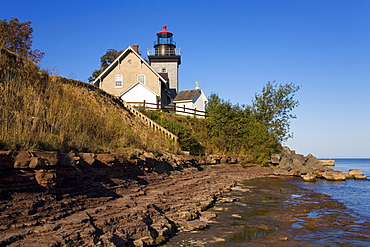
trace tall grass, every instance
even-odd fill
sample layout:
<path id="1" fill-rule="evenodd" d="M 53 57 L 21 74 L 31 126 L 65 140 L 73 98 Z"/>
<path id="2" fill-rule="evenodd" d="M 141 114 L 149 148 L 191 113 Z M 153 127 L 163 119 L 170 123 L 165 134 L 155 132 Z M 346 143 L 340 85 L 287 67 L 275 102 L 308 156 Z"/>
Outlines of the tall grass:
<path id="1" fill-rule="evenodd" d="M 21 59 L 16 55 L 0 47 L 0 150 L 55 150 L 63 152 L 75 151 L 94 152 L 121 152 L 127 149 L 137 148 L 157 152 L 167 151 L 174 152 L 178 151 L 178 146 L 161 134 L 152 130 L 126 111 L 115 97 L 111 96 L 89 84 L 64 78 L 49 76 L 47 72 L 39 70 L 38 66 L 27 60 Z"/>

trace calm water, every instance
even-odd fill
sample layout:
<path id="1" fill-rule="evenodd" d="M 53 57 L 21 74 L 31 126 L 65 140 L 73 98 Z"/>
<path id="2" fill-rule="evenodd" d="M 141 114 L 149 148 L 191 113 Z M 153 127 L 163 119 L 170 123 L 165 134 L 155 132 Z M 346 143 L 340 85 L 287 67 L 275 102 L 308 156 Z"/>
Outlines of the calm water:
<path id="1" fill-rule="evenodd" d="M 260 178 L 253 180 L 238 181 L 238 186 L 228 193 L 222 197 L 239 198 L 235 203 L 218 203 L 208 211 L 218 214 L 217 218 L 210 222 L 207 229 L 200 231 L 181 232 L 163 246 L 169 247 L 180 246 L 186 247 L 208 246 L 286 246 L 370 246 L 370 180 L 349 180 L 342 182 L 329 182 L 320 179 L 315 183 L 304 183 L 301 178 L 291 178 L 277 181 L 273 178 Z M 350 169 L 359 169 L 370 179 L 370 159 L 336 159 L 336 165 L 333 169 L 346 172 Z M 289 182 L 300 187 L 289 186 Z M 288 220 L 291 215 L 295 221 Z M 345 207 L 340 205 L 336 201 L 343 203 Z M 284 240 L 283 236 L 287 236 L 287 241 Z"/>
<path id="2" fill-rule="evenodd" d="M 298 179 L 293 181 L 293 183 L 304 188 L 312 190 L 316 192 L 328 195 L 333 198 L 343 203 L 347 207 L 351 209 L 360 216 L 370 220 L 370 181 L 358 180 L 349 180 L 342 182 L 328 182 L 325 180 L 319 180 L 315 183 L 305 183 Z M 336 170 L 340 170 L 347 173 L 349 169 L 356 169 L 360 170 L 370 179 L 370 159 L 335 159 L 335 167 L 331 167 Z"/>

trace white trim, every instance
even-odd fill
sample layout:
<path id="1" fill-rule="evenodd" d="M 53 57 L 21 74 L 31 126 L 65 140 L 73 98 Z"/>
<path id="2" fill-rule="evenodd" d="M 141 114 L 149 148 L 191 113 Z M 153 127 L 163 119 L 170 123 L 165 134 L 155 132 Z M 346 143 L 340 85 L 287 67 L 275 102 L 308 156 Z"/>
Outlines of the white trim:
<path id="1" fill-rule="evenodd" d="M 145 88 L 158 97 L 160 97 L 160 95 L 159 95 L 145 85 L 140 82 L 137 82 L 135 83 L 122 93 L 118 96 L 121 97 L 133 88 L 137 86 L 136 85 L 140 84 Z"/>
<path id="2" fill-rule="evenodd" d="M 122 88 L 123 86 L 123 78 L 122 74 L 115 74 L 114 87 L 115 88 Z M 120 85 L 117 84 L 120 82 Z"/>
<path id="3" fill-rule="evenodd" d="M 102 77 L 106 75 L 108 71 L 110 71 L 112 67 L 116 66 L 122 61 L 124 56 L 127 56 L 129 52 L 133 52 L 140 60 L 140 61 L 148 67 L 155 75 L 159 77 L 159 78 L 162 82 L 166 83 L 166 80 L 160 76 L 158 72 L 153 69 L 131 46 L 128 46 L 107 68 L 94 80 L 93 85 L 95 85 L 98 81 Z"/>
<path id="4" fill-rule="evenodd" d="M 177 104 L 178 103 L 188 103 L 194 101 L 192 100 L 182 100 L 180 101 L 174 101 L 172 102 Z"/>

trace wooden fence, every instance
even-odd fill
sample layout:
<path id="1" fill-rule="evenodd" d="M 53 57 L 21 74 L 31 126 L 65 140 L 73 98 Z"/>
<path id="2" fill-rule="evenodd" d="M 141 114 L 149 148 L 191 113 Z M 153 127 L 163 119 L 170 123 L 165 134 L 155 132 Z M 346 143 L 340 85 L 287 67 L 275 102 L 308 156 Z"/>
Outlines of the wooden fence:
<path id="1" fill-rule="evenodd" d="M 196 117 L 206 117 L 206 111 L 199 110 L 195 108 L 194 109 L 190 108 L 187 108 L 184 106 L 169 105 L 161 104 L 150 103 L 145 101 L 141 102 L 126 102 L 130 104 L 141 107 L 145 109 L 160 111 L 165 112 L 183 113 L 185 115 L 190 115 Z"/>

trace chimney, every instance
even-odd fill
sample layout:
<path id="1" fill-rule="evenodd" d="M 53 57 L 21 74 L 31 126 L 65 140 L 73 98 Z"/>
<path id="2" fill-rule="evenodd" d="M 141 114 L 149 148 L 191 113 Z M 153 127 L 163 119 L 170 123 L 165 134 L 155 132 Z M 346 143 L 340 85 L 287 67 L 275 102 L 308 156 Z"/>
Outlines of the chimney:
<path id="1" fill-rule="evenodd" d="M 133 49 L 139 54 L 140 54 L 138 48 L 139 50 L 139 45 L 137 44 L 133 44 Z"/>
<path id="2" fill-rule="evenodd" d="M 199 81 L 196 81 L 195 84 L 196 84 L 196 88 L 194 89 L 199 89 Z"/>

